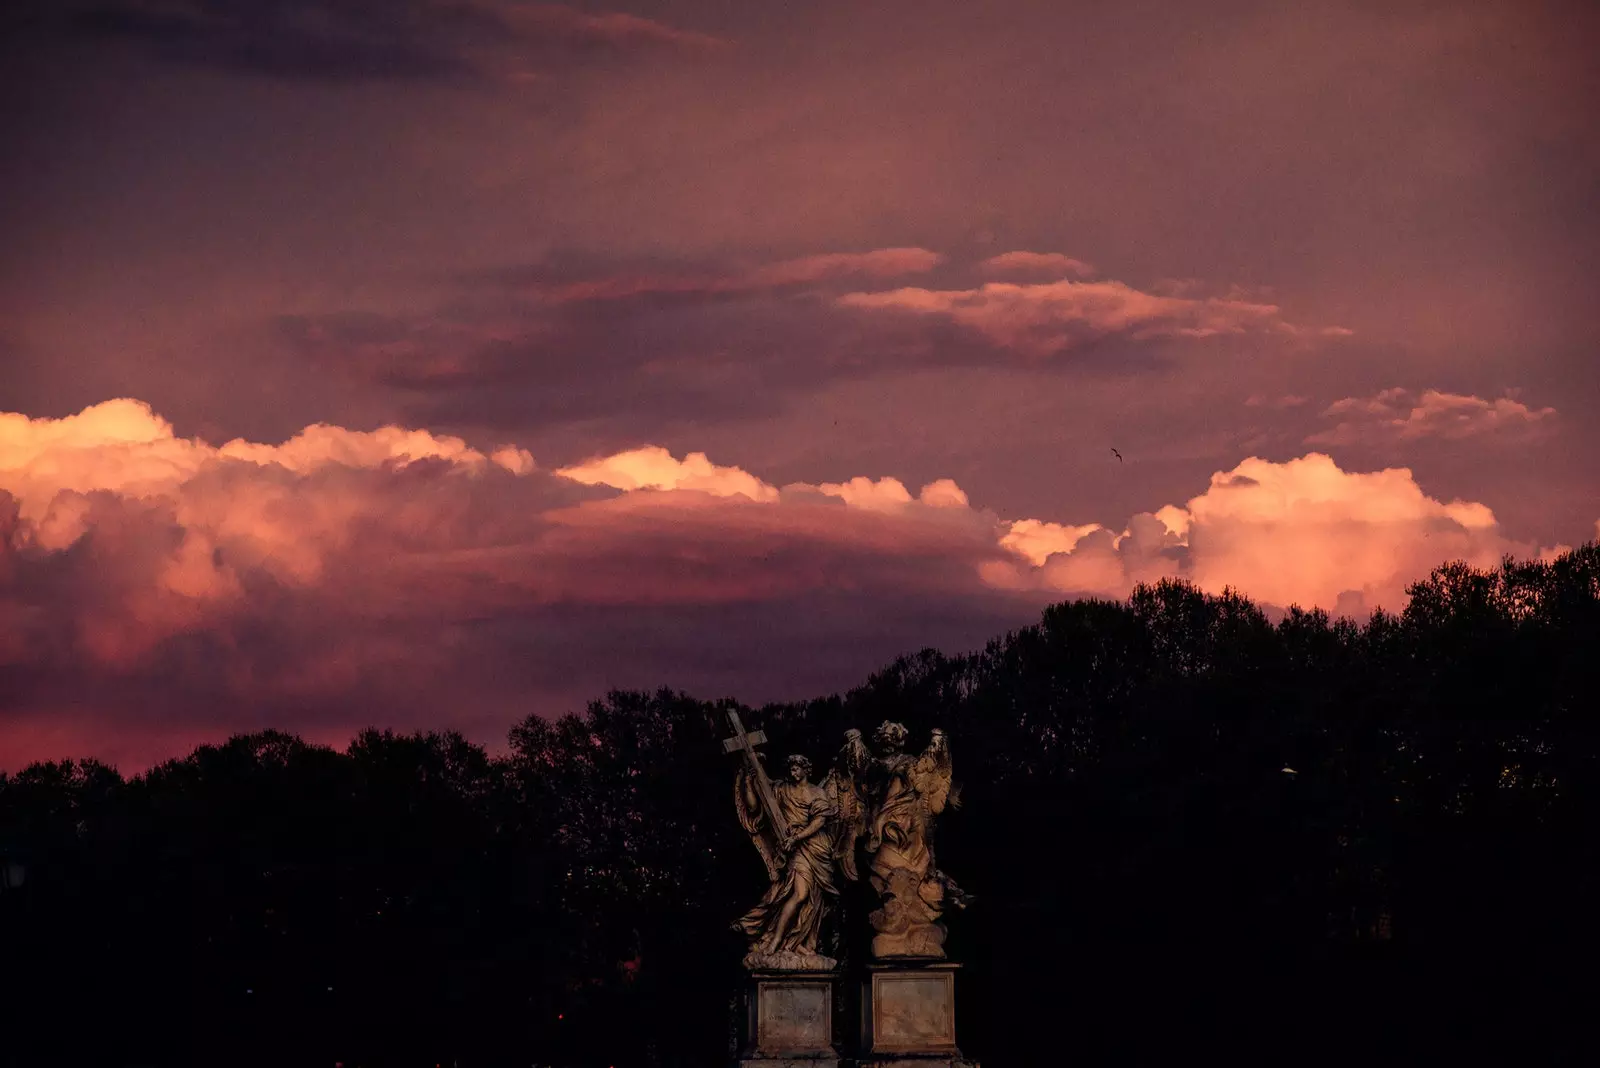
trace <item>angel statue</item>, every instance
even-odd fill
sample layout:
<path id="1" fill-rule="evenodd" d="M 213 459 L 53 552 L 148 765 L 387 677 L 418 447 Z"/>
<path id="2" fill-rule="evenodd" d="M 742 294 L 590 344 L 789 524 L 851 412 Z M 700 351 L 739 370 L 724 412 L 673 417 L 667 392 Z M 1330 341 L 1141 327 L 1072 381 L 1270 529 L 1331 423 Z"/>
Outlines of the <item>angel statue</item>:
<path id="1" fill-rule="evenodd" d="M 833 970 L 838 962 L 816 951 L 822 923 L 839 891 L 833 875 L 836 859 L 837 804 L 833 776 L 822 786 L 811 783 L 812 764 L 805 756 L 789 756 L 787 781 L 770 784 L 759 762 L 752 757 L 740 770 L 735 785 L 735 804 L 741 823 L 764 860 L 771 883 L 763 899 L 733 925 L 753 940 L 743 963 L 750 969 L 804 970 Z M 775 810 L 777 827 L 768 815 Z"/>
<path id="2" fill-rule="evenodd" d="M 934 729 L 928 748 L 917 758 L 903 752 L 909 733 L 901 723 L 885 722 L 875 731 L 876 757 L 867 751 L 857 731 L 849 731 L 840 758 L 840 783 L 836 790 L 848 841 L 840 856 L 850 857 L 844 871 L 854 879 L 854 843 L 863 838 L 870 883 L 880 897 L 880 906 L 869 918 L 876 932 L 872 946 L 874 957 L 944 957 L 945 926 L 939 920 L 947 908 L 964 908 L 972 899 L 935 866 L 932 850 L 933 818 L 959 801 L 952 787 L 951 755 L 944 731 Z"/>

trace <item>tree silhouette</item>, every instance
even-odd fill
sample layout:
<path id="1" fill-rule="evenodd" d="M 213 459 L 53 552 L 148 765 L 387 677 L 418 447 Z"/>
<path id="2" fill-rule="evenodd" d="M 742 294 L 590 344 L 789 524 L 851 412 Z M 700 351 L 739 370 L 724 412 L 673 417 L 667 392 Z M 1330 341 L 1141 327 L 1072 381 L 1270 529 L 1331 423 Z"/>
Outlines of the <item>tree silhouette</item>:
<path id="1" fill-rule="evenodd" d="M 1173 581 L 1139 588 L 1127 602 L 1068 602 L 967 656 L 928 650 L 896 660 L 847 694 L 756 709 L 669 692 L 608 694 L 576 715 L 517 724 L 500 758 L 452 733 L 361 732 L 342 753 L 273 731 L 237 736 L 128 779 L 94 761 L 43 762 L 0 777 L 0 861 L 27 877 L 0 882 L 0 941 L 7 1028 L 0 1064 L 232 1064 L 698 1066 L 724 1063 L 741 943 L 727 923 L 761 893 L 763 872 L 728 808 L 730 765 L 718 744 L 730 708 L 767 731 L 770 751 L 830 758 L 846 728 L 896 718 L 922 738 L 935 725 L 950 733 L 964 802 L 939 822 L 939 862 L 980 900 L 951 923 L 950 951 L 963 963 L 962 1047 L 992 1063 L 1132 1063 L 1198 1053 L 1317 1062 L 1502 1055 L 1523 1063 L 1575 1063 L 1582 1048 L 1561 1025 L 1580 1011 L 1579 985 L 1565 978 L 1596 942 L 1600 546 L 1589 545 L 1550 561 L 1442 567 L 1412 587 L 1407 610 L 1358 623 L 1292 607 L 1276 624 L 1236 592 L 1213 596 Z M 845 894 L 843 954 L 858 953 L 869 895 L 858 885 Z"/>

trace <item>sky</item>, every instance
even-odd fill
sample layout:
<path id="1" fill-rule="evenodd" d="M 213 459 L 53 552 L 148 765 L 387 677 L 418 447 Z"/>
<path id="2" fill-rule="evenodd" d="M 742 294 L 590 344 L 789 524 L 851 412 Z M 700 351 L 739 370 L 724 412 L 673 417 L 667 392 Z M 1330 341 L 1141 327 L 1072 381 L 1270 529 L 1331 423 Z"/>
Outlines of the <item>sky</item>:
<path id="1" fill-rule="evenodd" d="M 0 767 L 91 755 L 132 772 L 234 732 L 272 726 L 337 745 L 365 726 L 456 730 L 495 746 L 521 717 L 574 712 L 612 688 L 672 688 L 756 704 L 848 690 L 901 652 L 971 650 L 1065 598 L 1127 596 L 1135 584 L 1169 577 L 1356 618 L 1405 606 L 1405 587 L 1445 560 L 1548 556 L 1600 534 L 1600 301 L 1599 9 L 1585 3 L 1400 0 L 1035 2 L 694 0 L 560 5 L 504 0 L 21 0 L 0 20 L 0 688 Z"/>

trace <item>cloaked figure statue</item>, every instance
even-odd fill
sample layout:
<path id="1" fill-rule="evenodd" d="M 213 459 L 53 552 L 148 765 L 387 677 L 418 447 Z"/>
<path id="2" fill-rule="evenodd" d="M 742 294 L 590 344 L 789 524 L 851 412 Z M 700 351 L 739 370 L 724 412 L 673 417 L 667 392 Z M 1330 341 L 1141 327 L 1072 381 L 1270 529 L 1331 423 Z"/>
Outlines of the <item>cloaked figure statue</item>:
<path id="1" fill-rule="evenodd" d="M 963 908 L 973 899 L 935 866 L 932 848 L 933 818 L 959 801 L 952 787 L 952 766 L 948 739 L 936 728 L 925 751 L 915 758 L 904 751 L 909 732 L 901 723 L 885 722 L 875 731 L 876 755 L 868 753 L 857 730 L 848 731 L 840 758 L 836 796 L 845 839 L 839 851 L 846 875 L 855 879 L 854 846 L 861 839 L 868 859 L 868 877 L 881 905 L 869 918 L 875 931 L 871 949 L 876 958 L 943 958 L 946 930 L 940 919 L 947 908 Z"/>
<path id="2" fill-rule="evenodd" d="M 839 891 L 835 878 L 838 813 L 835 776 L 820 786 L 810 782 L 811 762 L 802 755 L 789 756 L 787 780 L 767 786 L 777 807 L 779 827 L 774 827 L 762 797 L 763 785 L 749 767 L 741 768 L 735 783 L 735 804 L 741 823 L 764 860 L 771 883 L 762 900 L 733 925 L 751 938 L 751 948 L 744 960 L 746 968 L 781 970 L 832 970 L 838 963 L 817 951 L 822 925 Z"/>

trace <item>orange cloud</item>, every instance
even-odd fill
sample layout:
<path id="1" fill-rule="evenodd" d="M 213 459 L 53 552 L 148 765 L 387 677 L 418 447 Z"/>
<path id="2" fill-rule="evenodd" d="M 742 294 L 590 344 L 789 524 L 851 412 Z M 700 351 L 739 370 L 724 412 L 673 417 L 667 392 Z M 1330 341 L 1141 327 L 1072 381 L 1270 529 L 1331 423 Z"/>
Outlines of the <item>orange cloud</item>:
<path id="1" fill-rule="evenodd" d="M 929 620 L 967 621 L 975 641 L 1063 596 L 1125 596 L 1137 582 L 1181 576 L 1213 591 L 1231 585 L 1267 603 L 1314 605 L 1345 612 L 1403 605 L 1405 585 L 1447 558 L 1493 565 L 1503 553 L 1531 556 L 1538 548 L 1508 540 L 1484 504 L 1429 498 L 1406 469 L 1349 473 L 1318 453 L 1280 464 L 1253 458 L 1215 476 L 1201 495 L 1131 517 L 1122 529 L 996 516 L 946 478 L 912 491 L 892 476 L 776 486 L 743 469 L 647 446 L 543 472 L 515 445 L 485 454 L 455 438 L 393 427 L 364 432 L 316 425 L 278 445 L 181 439 L 147 405 L 123 399 L 57 421 L 0 414 L 0 665 L 110 691 L 144 680 L 162 709 L 172 687 L 207 687 L 204 706 L 303 707 L 362 699 L 415 704 L 506 671 L 536 654 L 551 678 L 595 692 L 613 684 L 672 685 L 691 664 L 695 619 L 725 628 L 713 642 L 749 643 L 751 628 L 845 628 L 835 644 L 867 653 L 889 642 L 930 642 Z M 646 618 L 655 629 L 629 646 L 639 656 L 618 657 L 619 628 Z M 523 702 L 486 690 L 473 700 Z"/>
<path id="2" fill-rule="evenodd" d="M 1026 251 L 1013 251 L 988 258 L 980 264 L 981 269 L 993 274 L 1025 274 L 1058 278 L 1069 276 L 1086 277 L 1095 273 L 1094 267 L 1085 261 L 1057 253 L 1041 253 Z"/>
<path id="3" fill-rule="evenodd" d="M 1139 582 L 1166 575 L 1188 578 L 1212 593 L 1231 586 L 1262 602 L 1356 612 L 1404 607 L 1406 586 L 1444 560 L 1464 559 L 1476 566 L 1493 566 L 1507 553 L 1523 557 L 1538 555 L 1539 547 L 1506 538 L 1488 506 L 1470 501 L 1442 502 L 1426 495 L 1407 468 L 1365 473 L 1345 472 L 1325 455 L 1314 453 L 1281 464 L 1251 457 L 1230 471 L 1214 473 L 1209 489 L 1180 507 L 1169 505 L 1155 513 L 1135 516 L 1120 536 L 1093 528 L 1065 528 L 1078 537 L 1028 540 L 1014 535 L 1004 543 L 1027 563 L 988 564 L 985 579 L 1010 589 L 1034 584 L 1057 592 L 1124 596 Z"/>
<path id="4" fill-rule="evenodd" d="M 1557 414 L 1553 407 L 1532 408 L 1510 395 L 1493 400 L 1429 389 L 1417 397 L 1404 388 L 1391 388 L 1367 398 L 1350 397 L 1335 402 L 1323 411 L 1323 417 L 1339 420 L 1333 428 L 1306 437 L 1306 444 L 1349 444 L 1427 438 L 1453 440 L 1493 433 L 1532 433 L 1552 427 Z"/>
<path id="5" fill-rule="evenodd" d="M 841 306 L 943 317 L 969 328 L 995 344 L 1037 357 L 1050 356 L 1087 340 L 1123 332 L 1136 339 L 1208 336 L 1260 331 L 1300 334 L 1300 329 L 1284 322 L 1276 305 L 1224 299 L 1196 299 L 1153 295 L 1116 281 L 1085 282 L 1059 281 L 1040 284 L 989 283 L 971 290 L 934 290 L 912 287 L 880 292 L 852 292 L 837 298 Z"/>
<path id="6" fill-rule="evenodd" d="M 1052 555 L 1069 553 L 1087 536 L 1103 529 L 1097 524 L 1070 526 L 1030 519 L 1012 522 L 1000 544 L 1026 558 L 1036 565 L 1043 565 Z"/>
<path id="7" fill-rule="evenodd" d="M 777 500 L 778 490 L 737 467 L 723 467 L 713 464 L 704 453 L 690 453 L 680 462 L 665 449 L 655 446 L 648 446 L 558 469 L 556 473 L 562 477 L 589 485 L 602 485 L 625 491 L 644 489 L 669 490 L 693 490 L 721 497 L 743 496 L 756 501 Z"/>
<path id="8" fill-rule="evenodd" d="M 1138 582 L 1179 575 L 1215 591 L 1230 585 L 1273 604 L 1400 606 L 1406 584 L 1448 557 L 1486 563 L 1539 550 L 1505 538 L 1487 506 L 1471 501 L 1442 502 L 1425 495 L 1407 469 L 1348 473 L 1319 453 L 1281 464 L 1253 458 L 1215 476 L 1203 495 L 1132 517 L 1122 531 L 1029 519 L 1009 521 L 972 506 L 964 490 L 948 479 L 927 483 L 916 496 L 892 476 L 777 487 L 742 469 L 648 445 L 536 475 L 531 455 L 511 445 L 486 455 L 457 438 L 392 427 L 362 432 L 318 424 L 277 446 L 234 441 L 219 448 L 174 436 L 170 424 L 139 402 L 120 399 L 59 420 L 0 415 L 0 488 L 15 500 L 8 543 L 31 558 L 74 550 L 93 565 L 94 594 L 69 605 L 82 646 L 107 663 L 135 662 L 168 636 L 255 611 L 262 589 L 340 596 L 351 612 L 500 611 L 520 598 L 606 601 L 635 594 L 658 603 L 766 596 L 819 582 L 822 557 L 871 557 L 884 574 L 901 574 L 888 560 L 903 552 L 943 558 L 942 581 L 1021 592 L 1123 596 Z M 584 501 L 561 487 L 593 487 L 611 497 Z M 670 544 L 671 566 L 651 565 Z"/>

